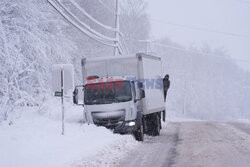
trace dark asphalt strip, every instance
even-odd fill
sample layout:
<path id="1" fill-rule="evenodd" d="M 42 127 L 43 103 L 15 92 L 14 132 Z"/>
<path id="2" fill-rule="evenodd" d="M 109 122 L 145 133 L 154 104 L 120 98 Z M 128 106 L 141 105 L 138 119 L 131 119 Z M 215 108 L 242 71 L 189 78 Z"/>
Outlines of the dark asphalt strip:
<path id="1" fill-rule="evenodd" d="M 178 156 L 177 148 L 178 144 L 180 144 L 181 141 L 179 133 L 180 131 L 180 126 L 179 123 L 174 134 L 171 134 L 167 135 L 168 140 L 171 140 L 172 145 L 170 149 L 164 164 L 166 164 L 163 166 L 171 167 L 176 163 L 175 161 L 177 156 Z"/>

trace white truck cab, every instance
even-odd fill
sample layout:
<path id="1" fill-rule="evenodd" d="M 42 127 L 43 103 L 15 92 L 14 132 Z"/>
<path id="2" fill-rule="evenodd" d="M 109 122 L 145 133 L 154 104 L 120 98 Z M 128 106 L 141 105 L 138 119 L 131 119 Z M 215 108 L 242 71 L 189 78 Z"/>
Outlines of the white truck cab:
<path id="1" fill-rule="evenodd" d="M 122 133 L 131 133 L 136 124 L 136 118 L 138 112 L 142 112 L 139 107 L 139 101 L 141 97 L 136 96 L 136 81 L 126 79 L 135 77 L 131 76 L 110 76 L 108 77 L 91 77 L 85 82 L 84 97 L 84 103 L 87 123 L 93 123 L 97 125 L 104 126 L 113 129 Z M 121 132 L 121 128 L 123 128 L 123 132 Z"/>

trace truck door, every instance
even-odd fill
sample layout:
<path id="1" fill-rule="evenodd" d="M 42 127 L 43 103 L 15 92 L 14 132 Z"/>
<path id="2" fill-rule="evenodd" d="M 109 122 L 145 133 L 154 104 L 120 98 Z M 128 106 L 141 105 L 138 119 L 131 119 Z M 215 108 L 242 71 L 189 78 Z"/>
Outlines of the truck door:
<path id="1" fill-rule="evenodd" d="M 76 86 L 74 91 L 73 94 L 73 103 L 77 105 L 84 105 L 84 88 L 86 88 L 82 85 L 80 86 Z"/>

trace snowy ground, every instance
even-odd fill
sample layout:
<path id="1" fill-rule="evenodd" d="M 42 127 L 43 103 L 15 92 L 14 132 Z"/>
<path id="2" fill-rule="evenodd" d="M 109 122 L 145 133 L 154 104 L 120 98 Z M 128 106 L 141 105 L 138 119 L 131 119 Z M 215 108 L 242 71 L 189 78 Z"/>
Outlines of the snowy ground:
<path id="1" fill-rule="evenodd" d="M 72 103 L 66 106 L 67 113 L 66 111 L 65 137 L 61 135 L 61 123 L 60 104 L 58 100 L 52 100 L 39 109 L 37 108 L 29 108 L 23 109 L 21 118 L 17 115 L 10 115 L 10 120 L 0 123 L 0 167 L 52 167 L 75 166 L 112 166 L 108 163 L 112 161 L 112 165 L 126 154 L 126 151 L 138 144 L 131 135 L 121 135 L 115 134 L 103 127 L 96 127 L 92 125 L 82 125 L 80 121 L 82 117 L 82 108 L 73 107 Z"/>
<path id="2" fill-rule="evenodd" d="M 184 167 L 188 166 L 193 167 L 220 167 L 224 166 L 229 167 L 250 167 L 250 124 L 246 123 L 229 123 L 207 122 L 178 122 L 176 123 L 169 123 L 164 125 L 161 136 L 153 138 L 148 138 L 145 142 L 134 149 L 133 153 L 129 155 L 120 162 L 119 166 L 126 167 L 149 167 L 153 166 L 162 167 L 160 166 L 169 167 Z"/>

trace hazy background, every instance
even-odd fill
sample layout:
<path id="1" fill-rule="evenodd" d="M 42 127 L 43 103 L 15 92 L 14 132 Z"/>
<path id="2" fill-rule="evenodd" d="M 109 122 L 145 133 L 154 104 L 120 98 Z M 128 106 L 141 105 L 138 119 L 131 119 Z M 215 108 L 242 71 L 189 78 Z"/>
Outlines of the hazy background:
<path id="1" fill-rule="evenodd" d="M 169 37 L 170 39 L 187 47 L 194 46 L 199 47 L 205 44 L 203 43 L 209 44 L 210 47 L 214 48 L 223 47 L 231 57 L 250 61 L 250 0 L 176 0 L 146 0 L 148 3 L 148 11 L 151 24 L 152 36 L 154 38 L 162 38 L 165 36 Z M 250 63 L 238 62 L 242 68 L 250 70 Z M 198 30 L 192 28 L 200 28 L 205 30 Z M 218 33 L 208 31 L 210 30 L 218 31 Z M 228 33 L 233 33 L 232 35 L 228 35 Z"/>

